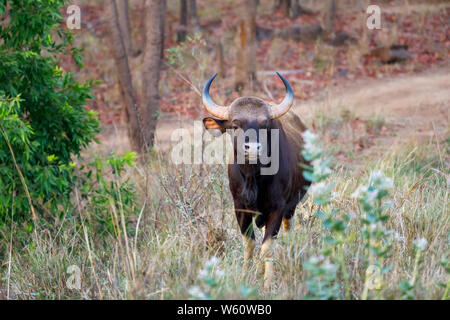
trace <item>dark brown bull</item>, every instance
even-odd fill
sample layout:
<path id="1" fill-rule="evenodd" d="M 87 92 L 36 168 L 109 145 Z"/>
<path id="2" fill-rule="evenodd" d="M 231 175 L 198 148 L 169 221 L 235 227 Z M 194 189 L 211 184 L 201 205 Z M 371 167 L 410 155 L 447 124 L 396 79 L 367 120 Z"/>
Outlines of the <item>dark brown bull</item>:
<path id="1" fill-rule="evenodd" d="M 264 287 L 268 288 L 271 284 L 273 265 L 271 261 L 271 243 L 278 233 L 282 222 L 286 231 L 290 230 L 290 220 L 293 216 L 297 205 L 304 196 L 309 182 L 304 179 L 300 164 L 306 162 L 301 155 L 303 143 L 301 133 L 307 129 L 298 116 L 289 111 L 293 103 L 294 97 L 292 87 L 284 77 L 277 73 L 286 87 L 286 96 L 280 105 L 269 105 L 264 100 L 254 97 L 242 97 L 237 99 L 228 107 L 216 105 L 210 97 L 209 93 L 211 84 L 217 74 L 212 77 L 205 85 L 202 96 L 204 107 L 213 117 L 204 117 L 203 122 L 206 129 L 219 129 L 221 133 L 228 132 L 232 137 L 234 153 L 233 160 L 228 167 L 229 184 L 234 201 L 235 212 L 243 237 L 245 251 L 244 256 L 244 270 L 248 268 L 249 261 L 252 257 L 255 244 L 255 238 L 252 219 L 256 212 L 255 222 L 258 228 L 265 227 L 263 242 L 261 252 L 261 258 L 266 261 L 264 265 Z M 261 168 L 270 166 L 271 162 L 264 164 L 259 160 L 262 149 L 270 156 L 276 154 L 274 148 L 278 148 L 278 169 L 275 173 L 268 175 L 261 174 Z M 246 138 L 239 139 L 239 134 L 244 134 L 252 129 L 257 134 Z M 261 141 L 259 133 L 261 129 L 267 129 L 267 141 Z M 274 144 L 271 138 L 273 128 L 278 130 L 278 138 Z M 238 161 L 240 153 L 244 155 L 246 160 L 242 163 Z M 255 153 L 258 159 L 255 163 L 251 159 L 255 160 Z"/>

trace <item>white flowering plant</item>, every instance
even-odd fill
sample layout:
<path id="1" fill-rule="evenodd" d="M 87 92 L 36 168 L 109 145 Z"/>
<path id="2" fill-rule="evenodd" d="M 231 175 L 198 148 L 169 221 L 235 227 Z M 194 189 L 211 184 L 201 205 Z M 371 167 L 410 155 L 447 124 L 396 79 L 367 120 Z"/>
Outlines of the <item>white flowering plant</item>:
<path id="1" fill-rule="evenodd" d="M 322 236 L 323 248 L 320 253 L 322 258 L 312 257 L 304 265 L 309 274 L 307 281 L 309 291 L 308 298 L 331 299 L 338 299 L 343 291 L 345 299 L 350 299 L 350 281 L 346 264 L 348 258 L 344 249 L 346 244 L 353 241 L 361 234 L 364 249 L 362 259 L 364 267 L 379 270 L 382 275 L 390 270 L 390 266 L 384 264 L 392 244 L 395 233 L 385 227 L 389 217 L 386 212 L 393 205 L 388 201 L 384 201 L 393 185 L 393 181 L 378 170 L 371 173 L 367 184 L 359 186 L 351 196 L 357 201 L 361 212 L 359 215 L 342 213 L 340 209 L 334 208 L 331 203 L 334 184 L 328 180 L 332 172 L 329 166 L 333 158 L 326 156 L 319 142 L 319 138 L 313 133 L 307 130 L 303 134 L 304 145 L 303 156 L 311 164 L 303 166 L 305 179 L 312 183 L 308 191 L 313 200 L 320 207 L 314 215 L 321 219 L 325 228 L 328 232 Z M 349 232 L 350 220 L 354 218 L 359 219 L 362 226 L 361 232 Z M 361 299 L 366 299 L 369 293 L 370 281 L 370 274 L 366 273 L 365 283 Z M 381 290 L 381 276 L 380 281 L 375 289 Z"/>
<path id="2" fill-rule="evenodd" d="M 402 293 L 402 299 L 407 300 L 412 300 L 416 298 L 414 293 L 414 289 L 416 284 L 419 273 L 419 268 L 423 261 L 423 255 L 428 245 L 428 241 L 424 237 L 420 238 L 417 238 L 413 243 L 416 253 L 414 267 L 412 276 L 410 280 L 405 280 L 400 282 L 399 287 Z"/>
<path id="3" fill-rule="evenodd" d="M 329 166 L 332 160 L 331 156 L 327 158 L 319 142 L 319 138 L 308 130 L 303 133 L 304 147 L 302 154 L 305 159 L 310 162 L 310 165 L 303 165 L 304 170 L 303 174 L 305 178 L 312 183 L 308 191 L 314 203 L 320 206 L 315 215 L 315 216 L 322 220 L 323 224 L 327 231 L 322 238 L 324 245 L 319 256 L 314 256 L 305 262 L 304 266 L 308 273 L 308 277 L 306 281 L 308 285 L 308 293 L 307 298 L 312 299 L 338 299 L 340 296 L 341 287 L 340 283 L 344 283 L 345 298 L 349 298 L 350 292 L 348 275 L 345 264 L 345 257 L 343 245 L 350 240 L 350 236 L 346 231 L 350 216 L 346 214 L 341 214 L 339 210 L 330 208 L 330 204 L 334 187 L 334 183 L 327 181 L 332 172 Z M 338 278 L 338 274 L 341 276 L 343 281 L 336 281 Z"/>
<path id="4" fill-rule="evenodd" d="M 189 288 L 189 294 L 192 299 L 198 299 L 202 300 L 209 299 L 213 299 L 213 297 L 218 295 L 221 288 L 221 283 L 225 274 L 223 270 L 220 267 L 220 259 L 214 256 L 205 263 L 204 268 L 201 269 L 198 274 L 200 285 L 195 285 Z"/>
<path id="5" fill-rule="evenodd" d="M 320 299 L 325 300 L 334 299 L 338 299 L 340 295 L 340 287 L 338 283 L 336 283 L 338 269 L 340 265 L 330 262 L 330 258 L 324 255 L 312 256 L 304 265 L 305 269 L 309 272 L 310 276 L 306 281 L 308 287 L 309 293 L 306 297 L 306 299 Z"/>
<path id="6" fill-rule="evenodd" d="M 367 185 L 360 185 L 351 196 L 356 200 L 359 205 L 361 211 L 360 220 L 362 224 L 362 237 L 364 249 L 364 265 L 366 269 L 373 267 L 378 268 L 381 272 L 380 277 L 391 269 L 391 265 L 385 265 L 385 261 L 393 244 L 393 239 L 396 233 L 386 228 L 386 223 L 389 218 L 386 210 L 393 207 L 390 201 L 384 201 L 384 198 L 388 196 L 390 191 L 393 187 L 393 180 L 379 171 L 373 171 L 370 175 Z M 361 298 L 365 300 L 368 298 L 370 287 L 370 274 L 366 273 L 365 282 Z M 382 288 L 382 283 L 381 279 L 376 287 L 377 291 L 377 296 L 380 297 L 380 291 Z"/>
<path id="7" fill-rule="evenodd" d="M 202 269 L 198 273 L 198 284 L 191 286 L 188 291 L 190 299 L 199 300 L 223 299 L 230 298 L 248 299 L 253 298 L 256 294 L 256 289 L 243 285 L 242 284 L 238 290 L 226 286 L 225 272 L 220 267 L 221 260 L 214 256 L 207 261 Z"/>
<path id="8" fill-rule="evenodd" d="M 304 168 L 303 174 L 304 178 L 312 183 L 308 191 L 313 197 L 313 201 L 318 205 L 326 204 L 329 200 L 331 192 L 334 186 L 332 183 L 326 183 L 325 180 L 331 175 L 332 171 L 329 167 L 332 160 L 331 158 L 325 158 L 323 150 L 319 142 L 319 138 L 315 134 L 308 130 L 306 130 L 302 135 L 304 143 L 302 155 L 309 163 L 308 165 L 304 164 L 300 164 Z"/>

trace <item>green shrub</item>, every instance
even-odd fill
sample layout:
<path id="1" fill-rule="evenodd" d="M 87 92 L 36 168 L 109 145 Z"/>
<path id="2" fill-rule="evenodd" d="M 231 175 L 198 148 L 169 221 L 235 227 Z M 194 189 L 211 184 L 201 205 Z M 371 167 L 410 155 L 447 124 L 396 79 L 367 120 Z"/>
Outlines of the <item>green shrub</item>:
<path id="1" fill-rule="evenodd" d="M 129 231 L 128 218 L 131 214 L 136 213 L 138 209 L 135 205 L 138 199 L 135 190 L 135 186 L 128 178 L 123 175 L 126 167 L 133 167 L 135 164 L 136 154 L 132 152 L 126 152 L 124 156 L 119 157 L 112 153 L 106 160 L 96 159 L 86 167 L 81 168 L 83 173 L 77 183 L 77 190 L 79 190 L 79 195 L 85 204 L 82 208 L 78 208 L 88 213 L 89 225 L 98 235 L 102 236 L 108 233 L 118 236 L 122 230 Z"/>
<path id="2" fill-rule="evenodd" d="M 71 54 L 78 66 L 82 67 L 82 59 L 78 50 L 72 46 L 73 34 L 63 29 L 63 19 L 60 13 L 66 1 L 0 0 L 0 18 L 3 22 L 0 27 L 0 86 L 1 123 L 3 128 L 0 144 L 0 190 L 0 227 L 14 214 L 14 221 L 30 219 L 30 199 L 38 216 L 62 214 L 64 209 L 70 202 L 70 196 L 75 180 L 72 158 L 80 155 L 80 151 L 90 143 L 99 131 L 99 124 L 95 112 L 86 110 L 85 106 L 88 99 L 92 98 L 91 91 L 92 81 L 82 84 L 75 80 L 73 74 L 62 70 L 58 58 L 64 54 Z"/>
<path id="3" fill-rule="evenodd" d="M 352 195 L 359 205 L 360 214 L 354 216 L 359 219 L 360 226 L 356 233 L 350 230 L 351 213 L 343 213 L 341 209 L 332 203 L 332 191 L 335 185 L 327 180 L 332 172 L 328 166 L 331 161 L 325 154 L 316 135 L 308 131 L 304 131 L 303 136 L 305 143 L 302 153 L 306 160 L 311 161 L 311 166 L 304 165 L 305 170 L 303 174 L 306 179 L 312 182 L 309 191 L 314 203 L 320 207 L 314 215 L 321 220 L 326 231 L 322 237 L 324 245 L 318 256 L 314 256 L 305 262 L 304 266 L 308 273 L 307 281 L 309 293 L 306 297 L 310 299 L 351 299 L 350 281 L 346 263 L 348 259 L 344 250 L 345 246 L 355 241 L 360 241 L 363 246 L 361 260 L 366 271 L 361 299 L 366 300 L 370 292 L 374 291 L 379 299 L 381 298 L 382 276 L 390 271 L 391 266 L 385 264 L 394 240 L 394 231 L 387 229 L 388 209 L 392 206 L 390 202 L 384 200 L 393 186 L 393 181 L 379 171 L 372 171 L 367 185 L 360 185 Z"/>

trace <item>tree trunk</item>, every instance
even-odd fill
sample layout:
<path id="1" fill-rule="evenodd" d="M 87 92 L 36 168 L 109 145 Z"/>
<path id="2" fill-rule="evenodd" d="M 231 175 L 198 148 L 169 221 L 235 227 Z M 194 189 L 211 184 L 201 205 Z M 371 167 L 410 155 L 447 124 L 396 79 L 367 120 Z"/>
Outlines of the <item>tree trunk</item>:
<path id="1" fill-rule="evenodd" d="M 299 5 L 298 0 L 290 0 L 290 16 L 292 19 L 296 19 L 299 15 L 300 13 L 300 9 Z"/>
<path id="2" fill-rule="evenodd" d="M 130 56 L 132 48 L 131 29 L 130 21 L 129 16 L 129 1 L 127 0 L 117 0 L 117 5 L 119 21 L 119 24 L 123 40 L 128 57 Z"/>
<path id="3" fill-rule="evenodd" d="M 133 56 L 136 57 L 140 55 L 145 51 L 146 45 L 146 37 L 145 32 L 142 32 L 142 30 L 145 30 L 146 23 L 145 20 L 146 17 L 145 12 L 145 1 L 141 1 L 139 5 L 139 8 L 138 21 L 136 21 L 137 29 L 141 31 L 136 35 L 136 39 L 134 43 L 132 43 L 134 52 L 133 51 Z"/>
<path id="4" fill-rule="evenodd" d="M 283 6 L 286 16 L 289 16 L 290 8 L 290 0 L 282 0 L 281 3 L 282 7 Z"/>
<path id="5" fill-rule="evenodd" d="M 237 57 L 235 73 L 235 89 L 241 94 L 245 94 L 251 91 L 254 83 L 256 80 L 256 21 L 255 23 L 256 15 L 256 0 L 241 0 L 238 7 L 240 18 L 237 36 Z"/>
<path id="6" fill-rule="evenodd" d="M 146 125 L 144 135 L 147 141 L 153 146 L 156 126 L 159 114 L 159 81 L 162 62 L 162 57 L 164 41 L 165 15 L 166 9 L 166 0 L 146 0 L 145 11 L 147 24 L 146 29 L 146 42 L 147 44 L 143 59 L 143 85 L 142 100 L 144 105 L 145 123 Z"/>
<path id="7" fill-rule="evenodd" d="M 325 2 L 325 6 L 323 16 L 323 28 L 325 32 L 325 36 L 327 37 L 331 37 L 334 33 L 334 27 L 337 8 L 336 7 L 336 1 L 334 0 L 328 0 Z"/>
<path id="8" fill-rule="evenodd" d="M 184 42 L 186 38 L 187 32 L 187 0 L 180 0 L 180 21 L 178 30 L 177 35 L 177 41 L 180 42 Z"/>
<path id="9" fill-rule="evenodd" d="M 225 76 L 225 70 L 224 59 L 223 46 L 221 42 L 219 41 L 216 46 L 217 60 L 217 72 L 219 76 L 220 77 L 224 78 Z"/>
<path id="10" fill-rule="evenodd" d="M 120 91 L 125 108 L 126 117 L 128 125 L 128 134 L 132 150 L 138 152 L 143 152 L 148 148 L 148 144 L 145 143 L 145 139 L 141 116 L 140 115 L 136 97 L 132 83 L 132 78 L 128 62 L 128 58 L 126 48 L 120 26 L 118 8 L 115 0 L 109 0 L 108 5 L 108 11 L 110 24 L 111 48 L 112 52 L 118 71 L 118 76 Z"/>
<path id="11" fill-rule="evenodd" d="M 295 5 L 294 2 L 297 3 L 297 8 L 298 6 L 297 0 L 278 0 L 275 2 L 274 9 L 276 10 L 282 7 L 285 12 L 286 16 L 291 16 L 291 10 L 293 5 Z"/>
<path id="12" fill-rule="evenodd" d="M 277 0 L 274 5 L 274 10 L 278 10 L 281 6 L 284 9 L 286 16 L 290 17 L 291 19 L 295 19 L 299 16 L 303 14 L 312 14 L 312 11 L 306 8 L 299 3 L 299 0 Z"/>
<path id="13" fill-rule="evenodd" d="M 200 26 L 197 9 L 196 0 L 189 0 L 188 5 L 188 9 L 189 19 L 195 33 L 200 31 Z"/>

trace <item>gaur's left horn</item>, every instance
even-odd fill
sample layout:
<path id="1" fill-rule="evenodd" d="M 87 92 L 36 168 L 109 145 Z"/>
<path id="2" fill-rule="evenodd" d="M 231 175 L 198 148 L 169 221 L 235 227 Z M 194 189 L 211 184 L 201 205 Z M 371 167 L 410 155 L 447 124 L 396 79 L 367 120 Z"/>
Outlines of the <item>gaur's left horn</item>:
<path id="1" fill-rule="evenodd" d="M 294 95 L 293 90 L 289 82 L 278 72 L 276 72 L 279 77 L 280 77 L 284 84 L 286 89 L 286 95 L 282 102 L 278 105 L 275 105 L 271 107 L 271 119 L 275 119 L 280 117 L 289 111 L 293 104 L 294 100 Z"/>
<path id="2" fill-rule="evenodd" d="M 214 75 L 208 80 L 203 89 L 202 96 L 202 101 L 205 108 L 210 114 L 220 119 L 224 120 L 228 120 L 228 111 L 229 113 L 228 107 L 222 106 L 215 104 L 211 98 L 209 93 L 211 84 L 217 75 L 217 73 Z"/>

